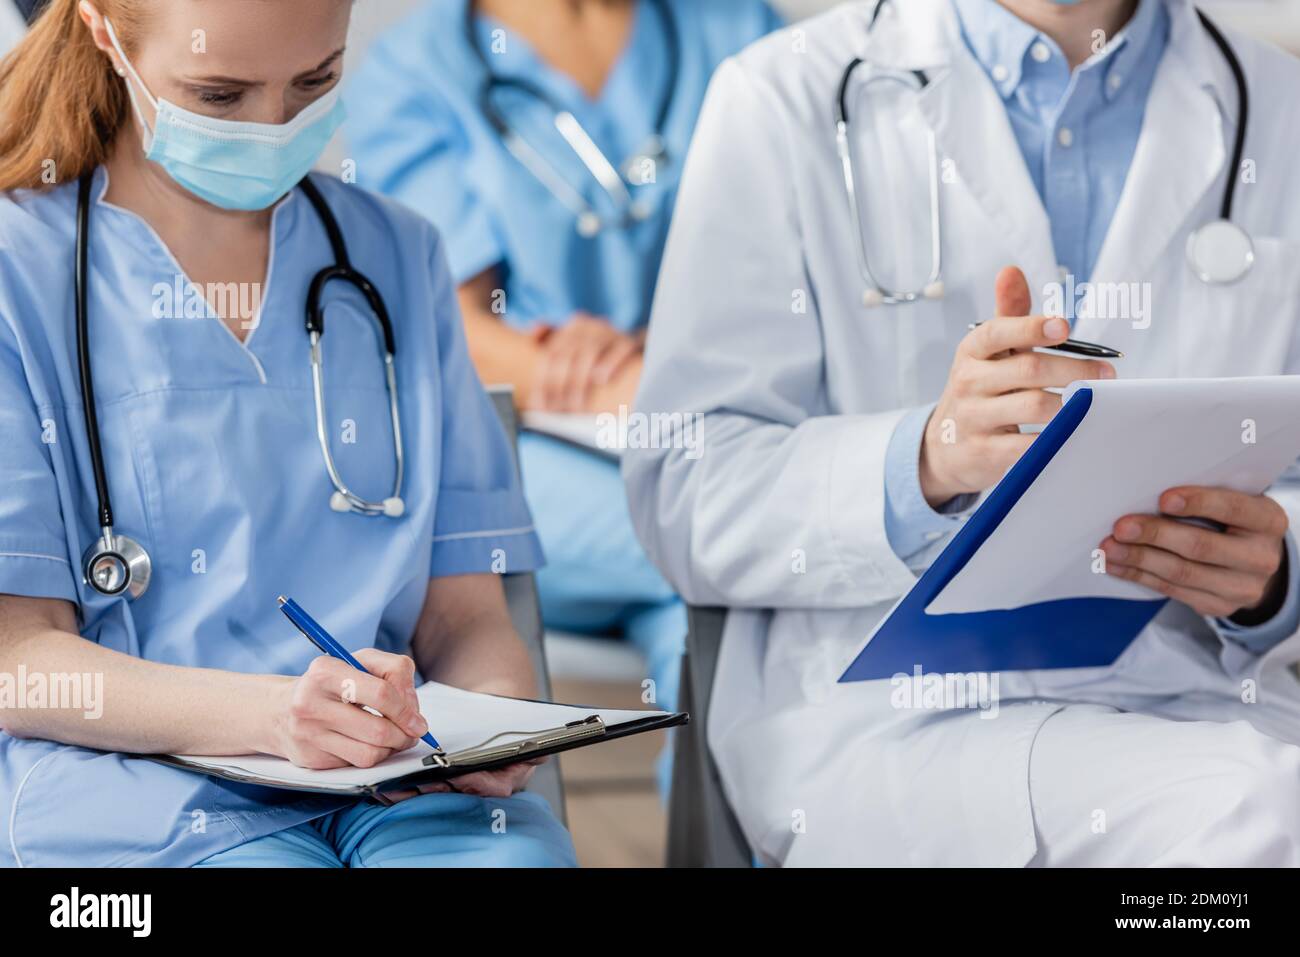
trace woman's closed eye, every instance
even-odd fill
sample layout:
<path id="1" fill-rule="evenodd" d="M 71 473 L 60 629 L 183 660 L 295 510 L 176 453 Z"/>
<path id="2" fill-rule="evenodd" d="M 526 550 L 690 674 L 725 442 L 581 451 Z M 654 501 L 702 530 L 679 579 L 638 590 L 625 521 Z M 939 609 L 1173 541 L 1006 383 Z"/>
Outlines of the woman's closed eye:
<path id="1" fill-rule="evenodd" d="M 189 89 L 197 101 L 208 107 L 214 107 L 219 110 L 228 110 L 236 107 L 243 101 L 245 90 L 235 87 L 209 86 L 192 85 Z M 331 87 L 340 78 L 337 70 L 331 70 L 320 74 L 296 80 L 293 86 L 304 93 L 312 94 Z"/>
<path id="2" fill-rule="evenodd" d="M 243 91 L 229 88 L 211 87 L 191 87 L 191 91 L 197 100 L 204 104 L 224 108 L 233 107 L 239 103 L 243 95 Z"/>
<path id="3" fill-rule="evenodd" d="M 331 85 L 338 79 L 338 71 L 332 70 L 328 72 L 317 76 L 302 79 L 298 84 L 303 90 L 318 90 Z"/>

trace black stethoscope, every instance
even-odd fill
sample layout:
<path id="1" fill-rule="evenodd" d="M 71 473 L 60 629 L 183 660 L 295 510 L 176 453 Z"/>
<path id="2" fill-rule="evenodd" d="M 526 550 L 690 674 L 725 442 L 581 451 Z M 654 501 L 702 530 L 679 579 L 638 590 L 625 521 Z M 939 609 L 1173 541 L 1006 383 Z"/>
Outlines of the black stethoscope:
<path id="1" fill-rule="evenodd" d="M 617 169 L 574 116 L 538 85 L 522 78 L 499 76 L 492 68 L 489 55 L 478 42 L 473 0 L 467 0 L 464 26 L 467 43 L 486 73 L 479 94 L 480 110 L 512 155 L 562 204 L 574 214 L 579 235 L 590 239 L 609 226 L 626 227 L 649 218 L 653 211 L 648 205 L 635 201 L 629 187 L 646 185 L 669 158 L 665 138 L 666 123 L 674 105 L 681 54 L 681 40 L 678 27 L 667 0 L 645 0 L 657 9 L 664 27 L 668 62 L 668 83 L 657 112 L 652 136 Z M 561 172 L 515 130 L 492 99 L 502 89 L 514 89 L 545 104 L 554 114 L 553 122 L 558 132 L 620 213 L 620 221 L 605 222 L 583 195 L 568 183 Z"/>
<path id="2" fill-rule="evenodd" d="M 42 12 L 47 0 L 15 0 L 15 4 L 29 27 L 31 26 Z"/>
<path id="3" fill-rule="evenodd" d="M 1226 284 L 1238 281 L 1249 271 L 1255 259 L 1252 239 L 1246 229 L 1232 221 L 1235 187 L 1244 153 L 1249 103 L 1247 81 L 1239 59 L 1219 29 L 1198 9 L 1199 20 L 1226 60 L 1237 87 L 1238 119 L 1232 154 L 1218 218 L 1197 228 L 1189 237 L 1186 250 L 1189 265 L 1200 280 L 1208 284 Z M 875 276 L 870 265 L 859 202 L 859 184 L 851 146 L 848 89 L 855 72 L 865 61 L 855 57 L 844 70 L 838 87 L 835 106 L 837 152 L 840 158 L 851 219 L 856 234 L 859 269 L 865 285 L 863 304 L 868 307 L 906 303 L 924 298 L 940 299 L 944 293 L 941 271 L 941 232 L 939 202 L 939 167 L 936 140 L 932 130 L 928 133 L 931 269 L 921 288 L 898 290 L 885 287 Z M 893 82 L 909 86 L 919 93 L 930 83 L 924 70 L 884 72 L 868 78 L 864 86 L 874 82 Z M 877 0 L 867 30 L 873 29 L 887 0 Z"/>
<path id="4" fill-rule="evenodd" d="M 334 264 L 316 274 L 309 287 L 306 305 L 306 329 L 310 342 L 316 429 L 328 473 L 334 488 L 330 501 L 331 510 L 373 516 L 400 517 L 406 508 L 401 497 L 404 458 L 395 366 L 396 344 L 389 315 L 381 293 L 367 277 L 352 267 L 339 225 L 317 187 L 306 177 L 298 184 L 321 219 L 333 252 Z M 363 294 L 381 330 L 386 379 L 395 448 L 396 472 L 392 495 L 380 502 L 369 502 L 354 493 L 343 481 L 333 459 L 326 428 L 321 343 L 324 331 L 324 315 L 321 300 L 326 286 L 335 280 L 352 286 Z M 150 555 L 138 541 L 116 532 L 95 402 L 89 344 L 88 288 L 89 220 L 93 175 L 82 176 L 79 185 L 75 258 L 76 342 L 84 418 L 97 497 L 100 537 L 85 551 L 82 561 L 84 580 L 91 589 L 106 597 L 123 595 L 132 600 L 146 593 L 153 572 Z"/>

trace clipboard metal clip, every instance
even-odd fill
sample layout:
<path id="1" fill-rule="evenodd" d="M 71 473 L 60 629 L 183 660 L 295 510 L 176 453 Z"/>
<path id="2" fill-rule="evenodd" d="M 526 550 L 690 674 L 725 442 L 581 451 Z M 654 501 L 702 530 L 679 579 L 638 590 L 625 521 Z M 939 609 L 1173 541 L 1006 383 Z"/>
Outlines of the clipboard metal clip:
<path id="1" fill-rule="evenodd" d="M 524 758 L 531 754 L 548 751 L 556 747 L 591 738 L 600 737 L 606 733 L 606 726 L 599 715 L 592 715 L 587 718 L 572 722 L 561 727 L 542 731 L 526 732 L 508 731 L 497 734 L 475 747 L 449 755 L 437 753 L 428 755 L 423 761 L 424 766 L 445 768 L 452 767 L 472 767 L 513 758 Z M 527 735 L 521 739 L 497 745 L 492 744 L 496 739 L 517 735 Z"/>

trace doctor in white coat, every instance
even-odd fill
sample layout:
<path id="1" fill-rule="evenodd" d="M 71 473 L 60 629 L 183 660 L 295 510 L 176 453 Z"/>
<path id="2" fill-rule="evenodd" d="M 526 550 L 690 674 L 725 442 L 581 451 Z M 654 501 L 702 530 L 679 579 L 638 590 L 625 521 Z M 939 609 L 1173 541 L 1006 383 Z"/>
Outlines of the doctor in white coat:
<path id="1" fill-rule="evenodd" d="M 1046 422 L 1060 401 L 1043 389 L 1083 378 L 1245 376 L 1300 372 L 1300 127 L 1294 121 L 1300 62 L 1225 28 L 1251 97 L 1243 118 L 1230 63 L 1188 0 L 911 0 L 849 4 L 759 42 L 718 70 L 695 136 L 658 290 L 638 411 L 702 413 L 702 446 L 635 449 L 623 461 L 634 520 L 650 554 L 689 603 L 730 607 L 708 728 L 727 794 L 759 859 L 789 865 L 1300 865 L 1300 570 L 1292 527 L 1300 526 L 1300 474 L 1292 471 L 1263 497 L 1212 489 L 1169 490 L 1157 515 L 1119 516 L 1104 543 L 1109 570 L 1174 599 L 1112 667 L 1001 674 L 997 709 L 898 707 L 891 682 L 835 683 L 865 637 L 1030 441 L 1016 426 Z M 871 267 L 882 284 L 920 289 L 931 271 L 926 136 L 937 141 L 943 296 L 883 306 L 863 277 L 836 142 L 836 99 L 845 69 L 855 57 L 864 61 L 845 91 Z M 1219 217 L 1225 186 L 1238 176 L 1231 218 L 1253 237 L 1254 265 L 1234 284 L 1205 283 L 1188 264 L 1188 236 Z M 1044 305 L 1084 285 L 1129 293 L 1124 310 L 1064 301 L 1069 334 L 1125 352 L 1114 365 L 1029 351 L 1067 336 Z M 925 88 L 865 81 L 919 70 Z M 1174 522 L 1176 514 L 1221 520 L 1224 533 Z M 1235 133 L 1246 121 L 1241 170 L 1231 169 Z"/>

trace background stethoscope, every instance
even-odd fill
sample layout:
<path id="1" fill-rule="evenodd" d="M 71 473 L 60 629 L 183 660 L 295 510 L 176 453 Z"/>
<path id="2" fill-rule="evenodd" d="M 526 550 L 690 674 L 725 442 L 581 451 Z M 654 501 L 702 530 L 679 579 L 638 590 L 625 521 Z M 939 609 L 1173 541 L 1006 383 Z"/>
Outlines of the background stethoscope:
<path id="1" fill-rule="evenodd" d="M 315 208 L 327 234 L 336 261 L 313 277 L 307 296 L 306 325 L 310 343 L 316 429 L 329 477 L 335 489 L 330 498 L 331 510 L 372 516 L 400 517 L 406 509 L 401 496 L 404 460 L 395 366 L 395 341 L 388 312 L 381 294 L 369 279 L 352 267 L 341 231 L 325 200 L 309 178 L 298 184 Z M 396 470 L 392 495 L 380 502 L 370 502 L 355 494 L 343 481 L 332 456 L 326 427 L 321 342 L 325 326 L 321 298 L 326 285 L 337 280 L 355 287 L 367 301 L 382 331 L 385 371 L 395 449 Z M 88 288 L 89 218 L 92 177 L 86 174 L 79 182 L 75 280 L 77 353 L 86 430 L 98 503 L 98 523 L 102 534 L 83 554 L 83 572 L 87 585 L 100 594 L 109 597 L 125 594 L 133 600 L 146 592 L 153 572 L 150 556 L 140 543 L 115 531 L 95 401 L 89 343 Z"/>
<path id="2" fill-rule="evenodd" d="M 669 160 L 664 134 L 676 95 L 676 80 L 681 54 L 681 41 L 678 27 L 667 0 L 645 0 L 658 10 L 666 37 L 668 83 L 656 115 L 653 133 L 644 145 L 624 161 L 620 170 L 610 161 L 572 113 L 565 109 L 538 85 L 522 78 L 499 76 L 492 68 L 489 55 L 479 43 L 473 0 L 466 4 L 465 27 L 467 42 L 486 73 L 479 95 L 480 110 L 510 152 L 554 197 L 574 214 L 579 235 L 590 239 L 609 226 L 625 227 L 648 218 L 653 210 L 646 204 L 635 200 L 629 187 L 645 185 L 647 170 L 656 170 Z M 605 221 L 581 193 L 567 182 L 558 169 L 516 132 L 494 101 L 495 94 L 511 88 L 545 104 L 552 112 L 554 126 L 594 180 L 607 195 L 622 218 L 614 222 Z"/>
<path id="3" fill-rule="evenodd" d="M 1197 11 L 1200 21 L 1224 57 L 1234 77 L 1238 96 L 1238 120 L 1219 218 L 1200 227 L 1189 236 L 1186 253 L 1193 272 L 1206 284 L 1227 284 L 1241 279 L 1254 263 L 1253 241 L 1244 228 L 1232 221 L 1234 192 L 1243 156 L 1249 106 L 1246 77 L 1239 60 L 1224 36 L 1202 11 Z M 941 276 L 941 236 L 939 195 L 939 167 L 936 140 L 932 129 L 928 133 L 931 271 L 921 288 L 900 291 L 883 286 L 871 269 L 859 203 L 858 179 L 850 141 L 850 120 L 847 102 L 849 85 L 857 68 L 865 61 L 856 57 L 847 66 L 840 81 L 836 103 L 836 144 L 841 163 L 852 224 L 856 233 L 859 268 L 866 287 L 862 302 L 868 307 L 912 302 L 922 298 L 941 299 L 944 291 Z M 863 85 L 888 81 L 922 91 L 930 81 L 924 71 L 914 71 L 873 74 Z M 868 29 L 873 28 L 887 0 L 877 0 Z"/>

